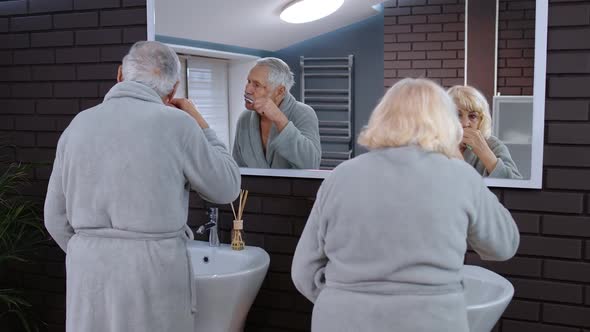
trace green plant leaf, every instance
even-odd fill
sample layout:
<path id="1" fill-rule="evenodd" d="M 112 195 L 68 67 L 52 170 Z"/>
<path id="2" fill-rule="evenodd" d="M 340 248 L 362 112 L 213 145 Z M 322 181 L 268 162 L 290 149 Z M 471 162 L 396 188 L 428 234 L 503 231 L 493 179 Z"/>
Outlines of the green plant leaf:
<path id="1" fill-rule="evenodd" d="M 47 236 L 38 212 L 39 208 L 36 204 L 27 200 L 20 194 L 20 190 L 29 183 L 29 175 L 33 165 L 24 165 L 16 163 L 0 163 L 0 270 L 5 268 L 6 264 L 10 262 L 28 262 L 31 254 L 38 250 L 39 246 L 47 241 Z M 22 293 L 17 290 L 8 288 L 9 289 L 0 289 L 0 311 L 0 318 L 11 316 L 17 319 L 24 330 L 28 332 L 38 331 L 40 320 L 35 316 L 30 303 L 25 300 Z"/>

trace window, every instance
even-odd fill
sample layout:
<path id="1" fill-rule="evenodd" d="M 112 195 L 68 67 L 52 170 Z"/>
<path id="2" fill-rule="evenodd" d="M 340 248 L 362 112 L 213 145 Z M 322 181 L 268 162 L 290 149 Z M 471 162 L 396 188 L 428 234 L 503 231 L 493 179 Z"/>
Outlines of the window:
<path id="1" fill-rule="evenodd" d="M 191 99 L 207 122 L 227 148 L 230 148 L 229 113 L 228 90 L 228 62 L 225 60 L 201 57 L 188 56 L 186 59 L 186 71 L 182 73 L 186 78 L 188 98 Z"/>

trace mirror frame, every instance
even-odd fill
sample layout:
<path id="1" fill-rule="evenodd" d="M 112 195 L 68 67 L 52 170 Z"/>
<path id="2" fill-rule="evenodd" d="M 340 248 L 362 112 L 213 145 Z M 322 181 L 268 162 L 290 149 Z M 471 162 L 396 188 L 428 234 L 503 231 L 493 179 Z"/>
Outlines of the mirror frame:
<path id="1" fill-rule="evenodd" d="M 484 182 L 489 187 L 521 188 L 542 189 L 544 131 L 546 78 L 547 39 L 548 17 L 548 2 L 543 0 L 536 0 L 535 15 L 535 39 L 534 62 L 533 93 L 533 129 L 531 163 L 531 178 L 525 180 L 484 178 Z M 313 170 L 277 169 L 240 168 L 240 175 L 296 178 L 324 179 L 330 174 L 332 170 Z M 155 0 L 147 0 L 146 4 L 147 20 L 147 40 L 155 40 Z M 203 49 L 182 45 L 169 45 L 193 50 L 198 54 L 224 53 L 229 56 L 233 53 Z M 468 9 L 469 0 L 465 0 L 465 13 Z M 496 29 L 496 45 L 499 32 Z M 467 57 L 465 57 L 465 68 L 467 68 Z M 465 34 L 467 34 L 467 20 L 465 20 L 466 27 Z M 497 64 L 494 71 L 497 77 Z M 238 53 L 233 55 L 240 56 Z M 464 39 L 467 44 L 467 38 Z"/>

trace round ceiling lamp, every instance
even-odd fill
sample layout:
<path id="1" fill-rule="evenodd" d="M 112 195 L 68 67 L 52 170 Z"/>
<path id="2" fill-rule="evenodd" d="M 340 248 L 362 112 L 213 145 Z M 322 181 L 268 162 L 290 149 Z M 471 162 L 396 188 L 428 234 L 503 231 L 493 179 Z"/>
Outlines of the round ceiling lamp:
<path id="1" fill-rule="evenodd" d="M 290 23 L 298 24 L 301 23 L 305 23 L 317 20 L 327 16 L 333 13 L 341 7 L 344 1 L 345 0 L 300 0 L 298 1 L 293 1 L 283 9 L 280 15 L 281 20 Z"/>

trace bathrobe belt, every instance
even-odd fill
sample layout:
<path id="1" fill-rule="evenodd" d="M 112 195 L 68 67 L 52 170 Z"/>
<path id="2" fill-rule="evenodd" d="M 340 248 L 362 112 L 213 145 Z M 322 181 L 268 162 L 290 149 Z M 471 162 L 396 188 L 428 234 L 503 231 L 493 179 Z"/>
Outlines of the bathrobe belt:
<path id="1" fill-rule="evenodd" d="M 194 234 L 187 224 L 180 230 L 172 232 L 152 233 L 145 233 L 109 228 L 92 228 L 75 230 L 77 235 L 85 236 L 107 238 L 123 239 L 143 241 L 155 241 L 176 238 L 182 238 L 186 241 L 190 240 L 194 240 Z M 187 247 L 185 250 L 188 262 L 188 274 L 190 291 L 191 309 L 192 314 L 196 312 L 196 288 L 194 284 L 194 274 L 192 261 Z"/>
<path id="2" fill-rule="evenodd" d="M 402 283 L 380 282 L 367 282 L 355 284 L 353 289 L 350 285 L 331 281 L 326 281 L 326 287 L 334 290 L 346 292 L 360 292 L 365 294 L 386 295 L 391 295 L 395 296 L 402 295 L 412 295 L 427 296 L 442 295 L 463 292 L 464 290 L 464 286 L 463 281 L 440 285 L 423 285 Z"/>

